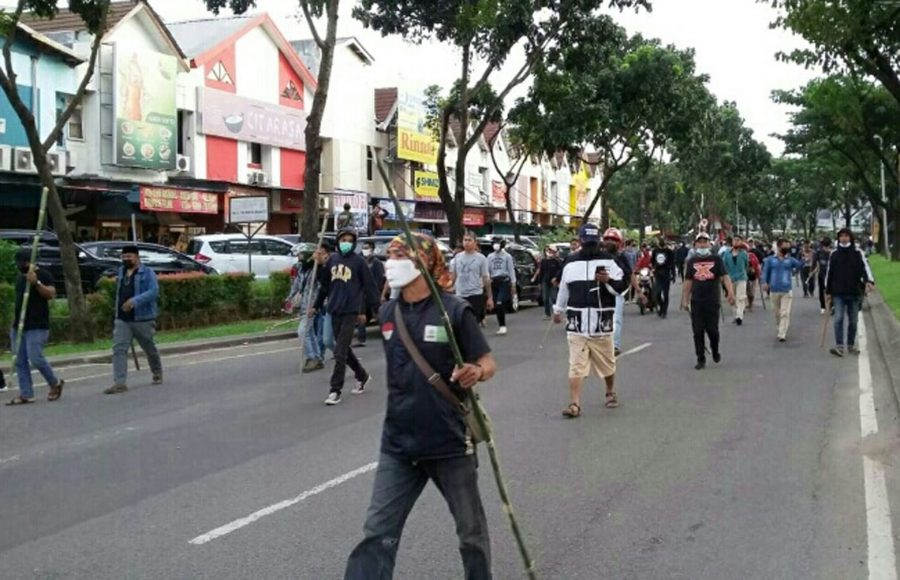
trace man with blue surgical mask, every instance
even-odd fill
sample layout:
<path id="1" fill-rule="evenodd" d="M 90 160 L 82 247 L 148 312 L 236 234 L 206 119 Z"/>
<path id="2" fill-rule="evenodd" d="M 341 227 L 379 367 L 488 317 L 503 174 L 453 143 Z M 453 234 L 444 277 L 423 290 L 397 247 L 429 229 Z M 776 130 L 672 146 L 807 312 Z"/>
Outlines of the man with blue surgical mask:
<path id="1" fill-rule="evenodd" d="M 364 258 L 355 252 L 357 237 L 355 229 L 345 228 L 338 232 L 338 252 L 333 253 L 326 263 L 316 301 L 308 313 L 310 317 L 323 307 L 326 301 L 328 312 L 331 316 L 335 344 L 334 348 L 335 364 L 330 383 L 330 392 L 324 404 L 331 406 L 340 404 L 347 365 L 353 370 L 357 385 L 351 393 L 356 394 L 364 393 L 370 377 L 353 352 L 350 346 L 357 324 L 365 324 L 367 308 L 375 311 L 380 304 L 379 293 L 371 272 Z"/>
<path id="2" fill-rule="evenodd" d="M 695 369 L 700 370 L 706 366 L 706 352 L 705 339 L 709 337 L 709 348 L 714 362 L 719 363 L 722 359 L 719 347 L 720 337 L 719 329 L 721 288 L 724 283 L 728 304 L 735 305 L 733 286 L 721 257 L 711 251 L 709 235 L 705 232 L 700 232 L 695 239 L 693 254 L 686 263 L 682 302 L 682 309 L 690 311 L 696 359 Z"/>

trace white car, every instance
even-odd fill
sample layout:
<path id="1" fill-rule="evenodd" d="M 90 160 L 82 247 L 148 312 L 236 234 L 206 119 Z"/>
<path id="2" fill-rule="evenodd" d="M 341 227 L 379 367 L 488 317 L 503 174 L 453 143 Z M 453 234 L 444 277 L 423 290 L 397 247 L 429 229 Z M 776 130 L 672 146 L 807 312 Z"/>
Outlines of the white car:
<path id="1" fill-rule="evenodd" d="M 240 234 L 213 234 L 197 236 L 192 239 L 186 252 L 198 262 L 211 266 L 221 273 L 240 272 L 251 272 L 258 278 L 268 278 L 270 273 L 287 270 L 296 262 L 296 258 L 291 254 L 292 244 L 276 236 L 258 235 L 248 242 L 247 238 Z"/>

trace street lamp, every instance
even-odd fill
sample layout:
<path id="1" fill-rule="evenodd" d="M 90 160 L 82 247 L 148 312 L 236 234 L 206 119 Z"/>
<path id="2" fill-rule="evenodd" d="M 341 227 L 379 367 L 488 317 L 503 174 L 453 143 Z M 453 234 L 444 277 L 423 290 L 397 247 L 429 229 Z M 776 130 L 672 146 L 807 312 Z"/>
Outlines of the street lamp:
<path id="1" fill-rule="evenodd" d="M 883 138 L 877 134 L 873 136 L 879 143 L 879 159 L 882 201 L 884 205 L 882 209 L 881 220 L 881 224 L 883 231 L 883 252 L 885 257 L 890 259 L 889 241 L 888 234 L 887 207 L 887 202 L 885 184 L 885 177 L 884 164 L 881 158 L 881 152 L 884 146 Z"/>

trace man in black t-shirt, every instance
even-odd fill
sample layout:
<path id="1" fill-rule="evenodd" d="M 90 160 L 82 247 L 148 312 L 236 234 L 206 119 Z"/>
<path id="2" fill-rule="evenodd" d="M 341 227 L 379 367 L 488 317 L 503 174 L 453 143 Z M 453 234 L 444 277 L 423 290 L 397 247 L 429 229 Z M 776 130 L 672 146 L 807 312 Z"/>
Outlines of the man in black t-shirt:
<path id="1" fill-rule="evenodd" d="M 713 361 L 719 363 L 721 359 L 719 348 L 719 328 L 721 287 L 724 282 L 728 303 L 734 305 L 735 301 L 732 283 L 721 258 L 711 252 L 708 233 L 700 232 L 695 241 L 694 255 L 688 259 L 685 269 L 685 278 L 681 308 L 689 310 L 691 316 L 695 351 L 697 362 L 695 368 L 699 370 L 705 367 L 705 336 L 709 337 Z"/>
<path id="2" fill-rule="evenodd" d="M 821 241 L 818 249 L 815 254 L 815 260 L 811 275 L 815 274 L 818 280 L 820 310 L 820 314 L 826 314 L 825 281 L 830 257 L 833 249 L 830 237 L 824 237 Z"/>
<path id="3" fill-rule="evenodd" d="M 468 302 L 449 293 L 440 293 L 464 362 L 462 367 L 455 366 L 448 333 L 442 322 L 441 312 L 404 239 L 397 237 L 390 243 L 386 265 L 386 277 L 391 289 L 401 293 L 382 307 L 380 317 L 387 367 L 388 398 L 379 457 L 363 539 L 350 554 L 344 576 L 345 580 L 363 580 L 392 577 L 401 535 L 406 518 L 429 480 L 433 480 L 446 501 L 454 518 L 461 549 L 465 578 L 491 578 L 490 543 L 486 518 L 477 482 L 477 461 L 473 441 L 460 407 L 470 389 L 494 376 L 495 364 L 474 312 Z M 445 274 L 442 255 L 432 239 L 422 234 L 416 234 L 422 260 L 434 282 L 445 288 L 450 287 L 450 277 Z M 441 381 L 428 377 L 438 375 Z"/>
<path id="4" fill-rule="evenodd" d="M 670 286 L 675 277 L 675 259 L 673 250 L 667 247 L 665 240 L 660 237 L 657 242 L 657 247 L 652 251 L 651 260 L 651 266 L 654 272 L 655 286 L 654 290 L 656 299 L 658 306 L 658 316 L 666 319 L 669 302 L 669 292 Z"/>
<path id="5" fill-rule="evenodd" d="M 32 249 L 24 247 L 18 250 L 15 257 L 16 265 L 20 273 L 16 280 L 15 291 L 15 317 L 11 333 L 14 346 L 20 327 L 20 317 L 25 296 L 29 295 L 22 323 L 15 364 L 19 384 L 20 394 L 8 402 L 8 407 L 33 403 L 35 399 L 31 374 L 31 367 L 36 368 L 44 378 L 50 388 L 47 400 L 54 401 L 61 397 L 64 381 L 58 379 L 49 363 L 44 356 L 43 351 L 49 336 L 50 323 L 49 310 L 49 301 L 56 297 L 53 277 L 48 271 L 40 269 L 30 263 Z"/>

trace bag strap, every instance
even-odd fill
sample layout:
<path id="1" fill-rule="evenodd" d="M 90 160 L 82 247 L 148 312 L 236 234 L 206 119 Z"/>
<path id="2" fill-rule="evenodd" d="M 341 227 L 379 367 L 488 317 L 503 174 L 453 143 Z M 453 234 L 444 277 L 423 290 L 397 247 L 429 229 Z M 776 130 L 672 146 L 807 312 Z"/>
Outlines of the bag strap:
<path id="1" fill-rule="evenodd" d="M 427 382 L 431 384 L 449 403 L 463 415 L 467 414 L 468 409 L 450 389 L 440 374 L 436 372 L 426 360 L 421 352 L 411 337 L 402 315 L 400 303 L 395 304 L 394 315 L 396 326 L 401 340 L 403 344 L 418 368 L 426 378 Z"/>

